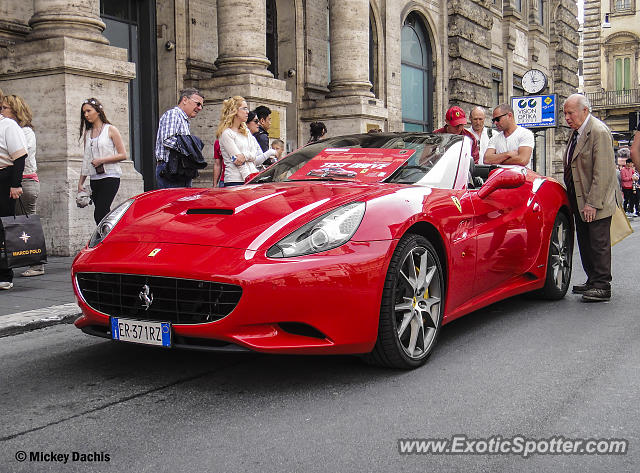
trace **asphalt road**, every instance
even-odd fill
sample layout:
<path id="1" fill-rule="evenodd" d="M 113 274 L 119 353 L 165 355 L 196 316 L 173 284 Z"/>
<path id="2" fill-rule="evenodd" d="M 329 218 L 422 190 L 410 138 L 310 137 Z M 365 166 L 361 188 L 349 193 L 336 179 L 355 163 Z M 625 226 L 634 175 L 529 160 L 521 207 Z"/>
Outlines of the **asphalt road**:
<path id="1" fill-rule="evenodd" d="M 574 294 L 554 303 L 516 297 L 471 314 L 446 326 L 433 355 L 425 366 L 409 373 L 369 367 L 353 357 L 285 357 L 250 354 L 233 356 L 145 348 L 89 337 L 67 324 L 1 339 L 0 348 L 0 471 L 20 472 L 51 471 L 149 472 L 178 471 L 243 472 L 406 471 L 435 472 L 640 472 L 640 299 L 638 295 L 640 223 L 633 222 L 637 232 L 614 248 L 614 299 L 606 304 L 583 304 Z M 563 438 L 623 438 L 630 443 L 627 455 L 535 455 L 527 459 L 517 455 L 401 455 L 398 451 L 398 438 L 448 438 L 461 433 L 472 439 L 521 436 L 534 439 Z M 31 459 L 35 452 L 69 454 L 68 464 Z M 72 452 L 97 454 L 97 460 L 73 461 Z M 583 282 L 583 272 L 574 264 L 574 283 Z M 17 462 L 18 452 L 26 452 L 27 461 Z"/>

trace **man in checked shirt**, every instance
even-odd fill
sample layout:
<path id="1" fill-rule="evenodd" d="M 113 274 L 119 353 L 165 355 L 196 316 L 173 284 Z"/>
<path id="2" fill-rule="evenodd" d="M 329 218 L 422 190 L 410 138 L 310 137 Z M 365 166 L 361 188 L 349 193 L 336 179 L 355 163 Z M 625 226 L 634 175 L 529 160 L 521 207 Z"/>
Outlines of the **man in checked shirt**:
<path id="1" fill-rule="evenodd" d="M 164 175 L 164 171 L 168 163 L 170 148 L 175 145 L 176 135 L 190 135 L 190 119 L 194 118 L 203 107 L 204 99 L 200 91 L 194 88 L 188 88 L 181 91 L 179 100 L 177 105 L 164 113 L 160 119 L 158 129 L 155 149 L 156 167 L 156 180 L 158 189 L 180 187 L 191 187 L 191 179 L 184 179 L 180 181 L 168 180 Z"/>

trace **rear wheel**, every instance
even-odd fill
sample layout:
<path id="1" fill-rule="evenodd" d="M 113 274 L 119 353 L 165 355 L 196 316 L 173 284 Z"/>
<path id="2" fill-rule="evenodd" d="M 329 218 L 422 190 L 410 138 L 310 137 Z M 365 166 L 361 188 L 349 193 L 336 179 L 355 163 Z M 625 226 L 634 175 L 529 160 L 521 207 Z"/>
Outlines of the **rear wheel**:
<path id="1" fill-rule="evenodd" d="M 535 294 L 543 299 L 556 300 L 563 298 L 568 290 L 572 269 L 573 237 L 573 233 L 567 216 L 560 211 L 556 217 L 550 240 L 545 286 Z"/>
<path id="2" fill-rule="evenodd" d="M 415 234 L 409 234 L 401 239 L 392 257 L 386 277 L 381 306 L 377 341 L 373 351 L 364 357 L 366 361 L 384 366 L 406 369 L 414 368 L 423 364 L 431 353 L 434 346 L 441 327 L 444 305 L 444 284 L 442 268 L 437 252 L 431 243 L 423 237 Z"/>

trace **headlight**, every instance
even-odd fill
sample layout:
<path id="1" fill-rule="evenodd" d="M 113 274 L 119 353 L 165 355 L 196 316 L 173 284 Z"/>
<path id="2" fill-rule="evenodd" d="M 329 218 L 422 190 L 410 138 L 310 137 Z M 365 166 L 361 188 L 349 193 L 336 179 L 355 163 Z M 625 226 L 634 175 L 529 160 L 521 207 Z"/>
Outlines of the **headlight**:
<path id="1" fill-rule="evenodd" d="M 105 216 L 98 225 L 92 236 L 88 245 L 90 248 L 94 247 L 104 239 L 112 230 L 131 205 L 134 201 L 133 199 L 129 199 L 121 204 L 116 208 Z"/>
<path id="2" fill-rule="evenodd" d="M 361 223 L 365 210 L 365 202 L 355 202 L 340 207 L 322 216 L 303 226 L 274 245 L 267 252 L 267 256 L 273 258 L 293 257 L 321 252 L 337 247 L 347 242 L 353 235 Z"/>

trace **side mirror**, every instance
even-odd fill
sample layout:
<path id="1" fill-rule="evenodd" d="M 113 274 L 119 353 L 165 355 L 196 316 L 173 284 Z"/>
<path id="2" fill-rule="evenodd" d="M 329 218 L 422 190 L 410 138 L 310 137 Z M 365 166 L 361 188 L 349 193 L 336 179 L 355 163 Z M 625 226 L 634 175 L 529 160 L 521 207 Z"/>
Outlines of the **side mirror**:
<path id="1" fill-rule="evenodd" d="M 253 178 L 257 176 L 260 173 L 251 173 L 245 178 L 244 182 L 245 184 L 250 182 Z"/>
<path id="2" fill-rule="evenodd" d="M 501 168 L 491 173 L 491 174 L 478 192 L 478 196 L 482 199 L 486 198 L 495 191 L 501 189 L 512 189 L 522 186 L 526 180 L 526 168 Z"/>

